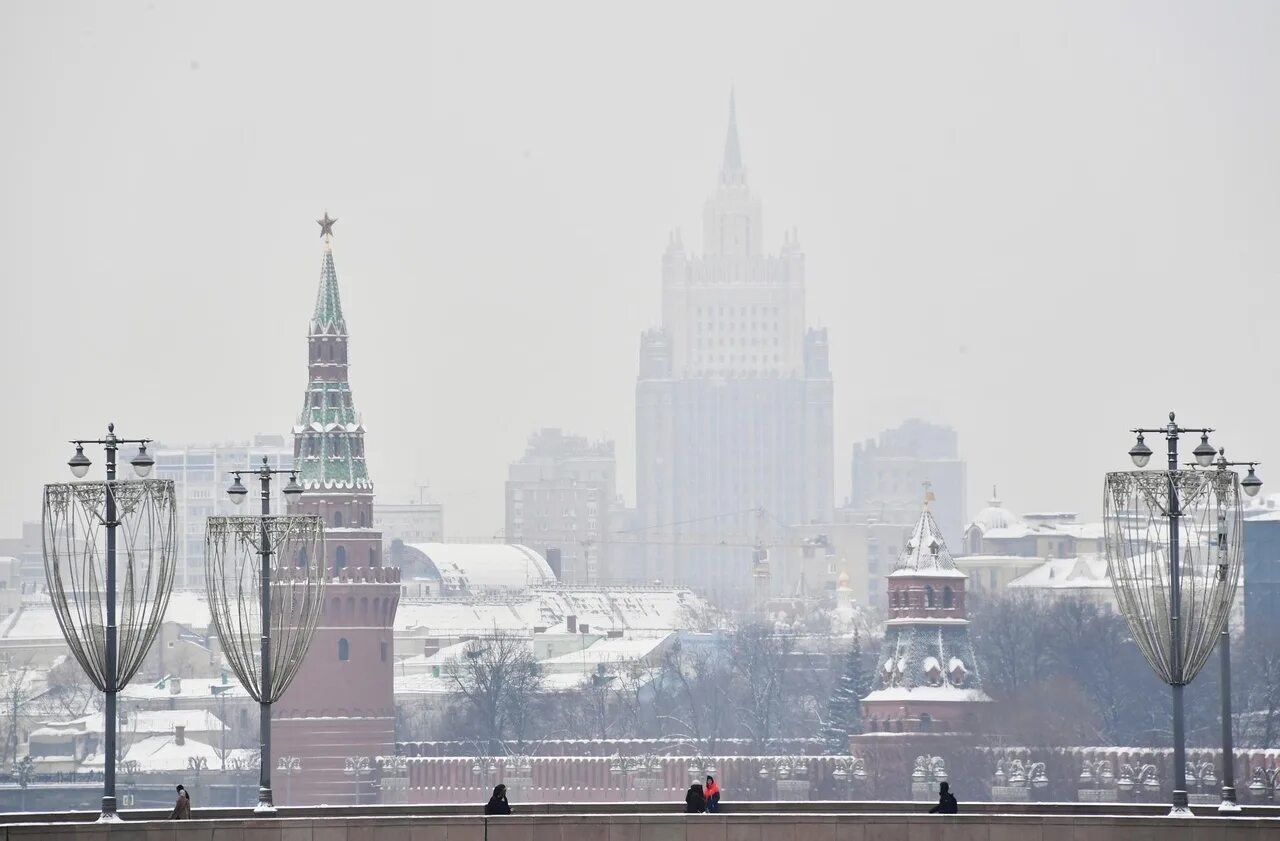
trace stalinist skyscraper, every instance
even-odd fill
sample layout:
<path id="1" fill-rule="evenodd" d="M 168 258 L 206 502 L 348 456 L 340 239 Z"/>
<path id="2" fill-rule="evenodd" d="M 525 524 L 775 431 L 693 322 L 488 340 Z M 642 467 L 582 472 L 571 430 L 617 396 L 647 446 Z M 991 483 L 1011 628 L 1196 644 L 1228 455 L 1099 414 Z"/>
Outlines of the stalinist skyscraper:
<path id="1" fill-rule="evenodd" d="M 643 579 L 690 585 L 731 600 L 750 587 L 752 544 L 785 525 L 831 521 L 833 505 L 833 396 L 826 331 L 806 327 L 804 257 L 794 230 L 784 234 L 780 254 L 764 254 L 761 204 L 748 187 L 737 128 L 735 103 L 731 96 L 728 130 L 718 186 L 705 205 L 702 254 L 689 254 L 677 233 L 671 238 L 662 261 L 662 325 L 642 335 L 637 388 L 637 504 L 644 558 Z"/>

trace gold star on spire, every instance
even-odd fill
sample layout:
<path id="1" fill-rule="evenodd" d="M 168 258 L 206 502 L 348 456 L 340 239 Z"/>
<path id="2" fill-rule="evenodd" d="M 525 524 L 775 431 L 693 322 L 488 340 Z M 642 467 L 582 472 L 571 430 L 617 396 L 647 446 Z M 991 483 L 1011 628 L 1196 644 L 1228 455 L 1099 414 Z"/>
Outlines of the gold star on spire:
<path id="1" fill-rule="evenodd" d="M 327 242 L 332 238 L 333 234 L 332 227 L 336 223 L 337 219 L 330 218 L 326 210 L 322 219 L 315 220 L 321 227 L 321 237 Z"/>

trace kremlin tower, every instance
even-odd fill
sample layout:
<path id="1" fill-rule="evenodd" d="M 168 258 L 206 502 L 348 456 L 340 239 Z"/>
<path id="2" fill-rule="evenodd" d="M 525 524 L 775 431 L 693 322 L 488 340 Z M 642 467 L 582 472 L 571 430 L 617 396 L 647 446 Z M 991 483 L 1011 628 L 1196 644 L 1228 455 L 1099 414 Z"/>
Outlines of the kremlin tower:
<path id="1" fill-rule="evenodd" d="M 990 700 L 982 689 L 965 609 L 966 574 L 957 569 L 928 506 L 934 495 L 927 493 L 924 508 L 888 579 L 888 613 L 883 648 L 877 663 L 874 688 L 861 703 L 867 732 L 950 732 L 971 731 L 976 723 L 976 712 Z"/>
<path id="2" fill-rule="evenodd" d="M 304 663 L 284 697 L 273 707 L 274 756 L 299 758 L 300 769 L 290 781 L 273 780 L 278 802 L 284 805 L 345 804 L 376 801 L 367 780 L 362 787 L 343 773 L 347 758 L 364 757 L 374 766 L 376 757 L 394 753 L 393 624 L 400 592 L 398 569 L 383 566 L 381 533 L 372 528 L 373 487 L 365 461 L 364 428 L 354 406 L 348 375 L 348 333 L 342 309 L 331 246 L 333 220 L 326 214 L 320 223 L 324 247 L 319 288 L 308 335 L 308 384 L 301 413 L 293 429 L 295 466 L 304 491 L 290 513 L 319 515 L 325 523 L 324 561 L 330 572 L 323 609 Z M 288 803 L 278 799 L 286 791 Z"/>

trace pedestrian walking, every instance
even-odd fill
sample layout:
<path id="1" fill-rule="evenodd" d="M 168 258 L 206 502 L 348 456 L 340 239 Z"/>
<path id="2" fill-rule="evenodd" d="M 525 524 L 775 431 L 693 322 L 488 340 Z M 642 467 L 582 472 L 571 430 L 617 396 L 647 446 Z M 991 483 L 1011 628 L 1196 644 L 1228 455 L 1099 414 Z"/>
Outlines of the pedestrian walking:
<path id="1" fill-rule="evenodd" d="M 191 816 L 191 807 L 189 794 L 182 784 L 176 785 L 177 797 L 175 806 L 170 815 L 170 820 L 188 820 Z"/>

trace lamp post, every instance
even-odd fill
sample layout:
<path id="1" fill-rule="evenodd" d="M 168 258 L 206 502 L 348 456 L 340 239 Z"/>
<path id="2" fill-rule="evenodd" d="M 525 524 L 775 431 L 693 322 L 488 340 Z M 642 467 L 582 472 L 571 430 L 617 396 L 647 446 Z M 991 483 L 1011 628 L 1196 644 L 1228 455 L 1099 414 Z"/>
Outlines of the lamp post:
<path id="1" fill-rule="evenodd" d="M 1153 792 L 1159 789 L 1160 785 L 1155 766 L 1149 763 L 1144 763 L 1140 765 L 1126 763 L 1121 766 L 1120 775 L 1117 781 L 1117 786 L 1120 791 L 1132 794 L 1132 798 L 1136 801 L 1144 789 Z"/>
<path id="2" fill-rule="evenodd" d="M 920 755 L 916 757 L 914 767 L 911 776 L 913 798 L 918 798 L 922 793 L 926 800 L 938 795 L 938 784 L 948 779 L 945 762 L 941 757 Z"/>
<path id="3" fill-rule="evenodd" d="M 631 756 L 616 754 L 611 759 L 609 771 L 611 776 L 620 780 L 621 790 L 621 800 L 626 801 L 628 791 L 636 774 L 650 772 L 650 756 Z"/>
<path id="4" fill-rule="evenodd" d="M 1253 770 L 1252 777 L 1248 787 L 1252 796 L 1256 799 L 1260 799 L 1265 795 L 1266 801 L 1274 801 L 1276 789 L 1280 782 L 1280 768 L 1274 767 L 1258 767 Z"/>
<path id="5" fill-rule="evenodd" d="M 350 756 L 345 759 L 343 773 L 353 780 L 355 797 L 354 804 L 358 806 L 360 802 L 360 777 L 369 774 L 371 770 L 369 759 L 365 756 Z"/>
<path id="6" fill-rule="evenodd" d="M 259 802 L 254 811 L 274 813 L 275 809 L 271 787 L 271 700 L 272 690 L 271 635 L 271 561 L 272 549 L 267 518 L 270 514 L 271 482 L 273 476 L 288 473 L 290 480 L 282 492 L 290 499 L 295 499 L 302 494 L 303 488 L 298 484 L 295 471 L 270 468 L 267 456 L 263 456 L 261 465 L 252 472 L 260 479 L 261 512 L 260 565 L 260 675 L 261 683 L 259 691 L 260 713 L 260 749 L 261 753 L 259 791 Z M 241 482 L 241 472 L 235 471 L 233 483 L 226 492 L 237 507 L 245 501 L 247 490 Z M 322 563 L 322 559 L 316 557 L 315 562 Z"/>
<path id="7" fill-rule="evenodd" d="M 864 760 L 859 757 L 848 756 L 850 757 L 837 757 L 835 761 L 835 767 L 832 773 L 833 778 L 844 788 L 845 799 L 852 800 L 852 796 L 855 785 L 865 783 L 868 777 Z"/>
<path id="8" fill-rule="evenodd" d="M 291 802 L 291 779 L 293 775 L 301 771 L 301 762 L 299 758 L 295 756 L 283 756 L 278 759 L 277 770 L 285 776 L 286 782 L 286 800 Z"/>
<path id="9" fill-rule="evenodd" d="M 1178 471 L 1178 442 L 1183 434 L 1200 433 L 1200 443 L 1192 450 L 1198 467 L 1210 467 L 1217 452 L 1207 439 L 1212 429 L 1179 426 L 1172 411 L 1163 427 L 1131 429 L 1138 437 L 1129 454 L 1138 470 L 1146 467 L 1154 452 L 1145 444 L 1145 434 L 1164 434 L 1167 445 L 1167 474 L 1108 473 L 1106 501 L 1109 509 L 1132 506 L 1149 517 L 1144 529 L 1122 521 L 1123 515 L 1106 517 L 1108 558 L 1113 572 L 1113 583 L 1127 620 L 1150 664 L 1171 687 L 1173 728 L 1173 787 L 1171 816 L 1189 816 L 1186 776 L 1184 686 L 1194 677 L 1212 645 L 1187 645 L 1189 634 L 1183 627 L 1183 550 L 1188 551 L 1194 575 L 1195 545 L 1180 546 L 1186 513 L 1184 496 L 1194 505 L 1204 505 L 1205 484 L 1216 508 L 1222 506 L 1220 483 L 1195 484 L 1201 477 Z M 1147 546 L 1135 553 L 1131 544 L 1138 531 L 1145 542 L 1158 533 L 1157 518 L 1165 519 L 1168 557 L 1167 628 L 1152 627 L 1164 619 L 1163 570 Z M 1193 590 L 1192 619 L 1200 616 L 1202 594 Z M 1159 610 L 1151 610 L 1150 602 L 1160 600 Z"/>
<path id="10" fill-rule="evenodd" d="M 84 445 L 101 445 L 106 455 L 106 480 L 45 485 L 42 524 L 46 576 L 55 613 L 73 655 L 98 689 L 104 692 L 104 787 L 99 822 L 119 821 L 116 796 L 118 692 L 135 674 L 155 638 L 167 604 L 173 581 L 176 543 L 173 482 L 148 479 L 155 462 L 145 448 L 152 438 L 129 439 L 117 436 L 111 423 L 104 438 L 72 439 L 76 451 L 67 464 L 76 480 L 84 479 L 92 465 Z M 122 481 L 117 479 L 117 453 L 122 445 L 137 444 L 139 449 L 130 462 L 139 481 Z M 125 543 L 126 573 L 122 593 L 118 593 L 117 548 L 121 535 Z M 126 623 L 125 646 L 121 652 L 117 601 L 123 600 Z M 105 557 L 99 554 L 98 529 L 105 530 Z"/>
<path id="11" fill-rule="evenodd" d="M 271 704 L 283 694 L 300 668 L 323 606 L 323 592 L 327 576 L 323 553 L 323 521 L 315 515 L 271 515 L 271 483 L 274 476 L 288 474 L 289 481 L 282 491 L 290 501 L 303 494 L 294 469 L 273 469 L 264 455 L 259 467 L 231 472 L 233 481 L 226 493 L 237 507 L 243 504 L 249 492 L 240 479 L 243 473 L 257 476 L 260 482 L 261 516 L 209 517 L 206 523 L 206 586 L 213 622 L 228 661 L 241 684 L 260 707 L 260 733 L 259 794 L 255 814 L 275 814 L 271 781 Z"/>
<path id="12" fill-rule="evenodd" d="M 1241 812 L 1234 783 L 1234 750 L 1233 746 L 1230 649 L 1230 625 L 1228 620 L 1223 625 L 1219 638 L 1222 758 L 1222 798 L 1218 811 L 1222 813 Z M 1231 467 L 1248 466 L 1248 474 L 1240 482 L 1240 487 L 1248 497 L 1256 497 L 1262 485 L 1262 481 L 1255 473 L 1258 462 L 1239 462 L 1227 461 L 1224 448 L 1220 448 L 1213 464 L 1217 470 L 1224 471 Z M 1227 583 L 1230 564 L 1228 549 L 1229 545 L 1226 513 L 1220 510 L 1218 514 L 1217 544 L 1219 581 Z M 1226 602 L 1223 608 L 1229 616 L 1231 599 L 1234 595 L 1235 587 L 1223 587 L 1223 597 Z"/>

